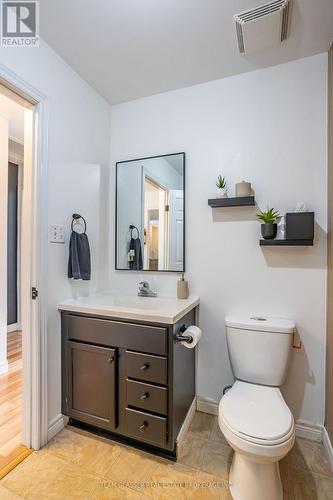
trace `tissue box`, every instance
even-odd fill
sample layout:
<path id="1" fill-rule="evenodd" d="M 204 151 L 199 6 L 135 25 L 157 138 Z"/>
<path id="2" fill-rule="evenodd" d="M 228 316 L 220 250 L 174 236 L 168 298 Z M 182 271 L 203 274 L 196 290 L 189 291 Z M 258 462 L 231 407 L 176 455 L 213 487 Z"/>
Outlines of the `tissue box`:
<path id="1" fill-rule="evenodd" d="M 314 236 L 314 212 L 294 212 L 292 213 L 286 213 L 285 220 L 285 229 L 286 239 L 307 240 L 313 240 Z"/>

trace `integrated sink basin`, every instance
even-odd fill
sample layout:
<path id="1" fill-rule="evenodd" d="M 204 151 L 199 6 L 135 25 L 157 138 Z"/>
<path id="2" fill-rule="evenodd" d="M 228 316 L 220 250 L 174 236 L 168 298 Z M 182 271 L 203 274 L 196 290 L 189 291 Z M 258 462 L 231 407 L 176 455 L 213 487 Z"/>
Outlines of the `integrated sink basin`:
<path id="1" fill-rule="evenodd" d="M 135 295 L 124 295 L 116 293 L 100 293 L 62 302 L 58 306 L 58 310 L 77 312 L 88 314 L 105 316 L 115 318 L 171 324 L 175 323 L 189 311 L 199 304 L 199 297 L 192 296 L 184 300 L 180 300 L 176 298 L 162 297 L 139 297 Z"/>

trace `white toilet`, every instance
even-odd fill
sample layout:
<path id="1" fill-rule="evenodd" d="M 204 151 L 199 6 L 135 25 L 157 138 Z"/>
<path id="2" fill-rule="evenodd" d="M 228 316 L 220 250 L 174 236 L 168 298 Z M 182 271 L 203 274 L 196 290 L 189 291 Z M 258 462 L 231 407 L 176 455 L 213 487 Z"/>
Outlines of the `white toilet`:
<path id="1" fill-rule="evenodd" d="M 222 398 L 219 405 L 219 425 L 226 439 L 235 452 L 229 475 L 230 490 L 234 500 L 282 500 L 283 495 L 278 463 L 292 448 L 295 438 L 295 427 L 293 417 L 278 387 L 283 383 L 287 369 L 295 323 L 291 320 L 269 317 L 227 316 L 225 321 L 229 356 L 236 381 L 232 387 Z"/>

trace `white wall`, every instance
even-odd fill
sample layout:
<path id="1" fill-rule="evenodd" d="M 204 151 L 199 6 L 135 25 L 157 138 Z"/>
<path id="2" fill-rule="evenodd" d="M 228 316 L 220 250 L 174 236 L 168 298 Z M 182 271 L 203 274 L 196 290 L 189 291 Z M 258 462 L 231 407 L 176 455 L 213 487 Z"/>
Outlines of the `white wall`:
<path id="1" fill-rule="evenodd" d="M 111 120 L 111 152 L 113 169 L 117 160 L 186 151 L 186 196 L 186 232 L 187 272 L 191 293 L 201 296 L 201 325 L 205 334 L 199 348 L 198 394 L 219 401 L 224 387 L 232 381 L 225 340 L 224 315 L 238 311 L 261 312 L 295 318 L 304 346 L 303 350 L 293 352 L 291 370 L 283 392 L 296 418 L 323 424 L 324 394 L 325 284 L 326 179 L 326 89 L 327 55 L 323 54 L 293 62 L 135 101 L 112 107 Z M 255 219 L 256 209 L 221 209 L 213 211 L 207 205 L 207 198 L 215 196 L 215 179 L 219 173 L 225 174 L 232 194 L 234 183 L 243 179 L 251 181 L 256 192 L 257 204 L 264 209 L 268 203 L 282 212 L 293 209 L 297 201 L 304 200 L 316 214 L 316 240 L 314 248 L 259 248 L 260 226 Z M 110 288 L 135 292 L 143 273 L 114 272 L 114 256 L 111 248 L 110 265 Z M 175 294 L 177 275 L 144 274 L 160 294 Z M 110 239 L 115 228 L 111 222 Z M 115 190 L 112 175 L 111 194 Z M 111 201 L 111 213 L 113 222 L 113 205 Z"/>
<path id="2" fill-rule="evenodd" d="M 105 226 L 105 217 L 100 217 L 100 207 L 105 208 L 107 194 L 105 189 L 109 158 L 110 106 L 86 83 L 50 48 L 43 42 L 40 47 L 31 49 L 15 48 L 0 48 L 0 63 L 46 96 L 49 104 L 48 155 L 49 187 L 49 223 L 69 225 L 72 211 L 80 211 L 87 219 L 92 252 L 93 269 L 91 282 L 72 283 L 67 278 L 67 245 L 49 244 L 48 269 L 49 290 L 48 297 L 48 417 L 52 424 L 61 412 L 60 317 L 56 307 L 59 301 L 77 295 L 84 294 L 102 287 L 105 264 L 106 245 Z"/>

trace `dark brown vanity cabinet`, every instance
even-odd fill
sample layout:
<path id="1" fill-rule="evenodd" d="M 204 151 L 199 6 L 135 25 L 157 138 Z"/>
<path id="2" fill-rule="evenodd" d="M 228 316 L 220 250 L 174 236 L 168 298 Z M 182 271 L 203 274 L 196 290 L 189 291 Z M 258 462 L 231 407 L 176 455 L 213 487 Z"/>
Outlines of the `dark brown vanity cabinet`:
<path id="1" fill-rule="evenodd" d="M 62 412 L 70 418 L 70 422 L 76 425 L 87 424 L 100 431 L 106 431 L 115 437 L 174 455 L 177 436 L 195 396 L 195 350 L 186 348 L 174 340 L 174 335 L 183 325 L 188 326 L 196 321 L 194 308 L 174 325 L 144 323 L 93 316 L 70 312 L 62 312 Z"/>

